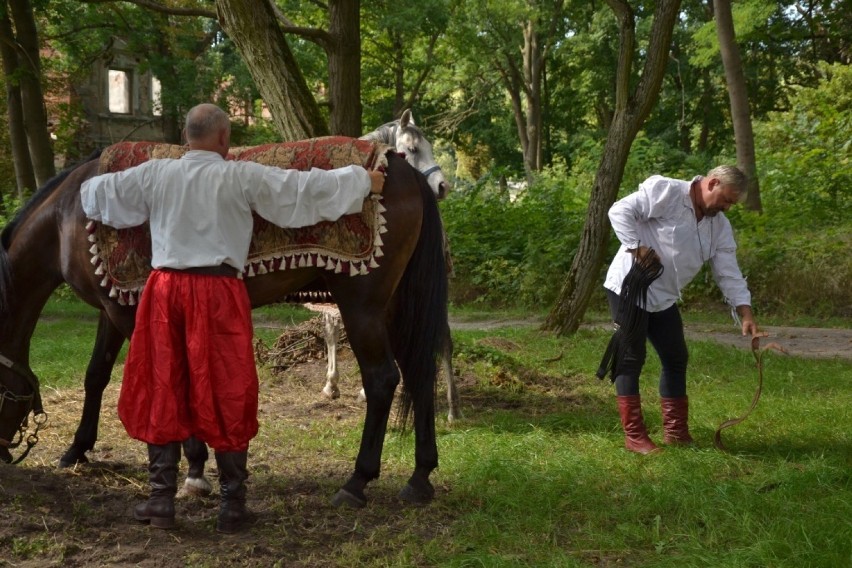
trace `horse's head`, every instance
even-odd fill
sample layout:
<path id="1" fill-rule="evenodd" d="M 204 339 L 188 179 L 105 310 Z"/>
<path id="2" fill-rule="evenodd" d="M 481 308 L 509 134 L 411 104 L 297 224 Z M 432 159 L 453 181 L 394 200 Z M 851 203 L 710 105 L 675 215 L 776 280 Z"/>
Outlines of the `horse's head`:
<path id="1" fill-rule="evenodd" d="M 409 163 L 425 175 L 430 186 L 438 199 L 443 199 L 449 192 L 452 185 L 445 179 L 442 171 L 435 161 L 431 144 L 423 135 L 422 131 L 415 125 L 412 113 L 407 109 L 403 113 L 400 119 L 395 144 L 397 151 L 404 154 Z"/>
<path id="2" fill-rule="evenodd" d="M 405 110 L 399 120 L 384 125 L 362 138 L 376 140 L 394 146 L 397 152 L 404 155 L 410 165 L 425 175 L 430 187 L 438 199 L 444 199 L 451 189 L 451 184 L 446 180 L 440 167 L 435 161 L 431 144 L 423 135 L 422 131 L 415 125 L 411 110 Z"/>

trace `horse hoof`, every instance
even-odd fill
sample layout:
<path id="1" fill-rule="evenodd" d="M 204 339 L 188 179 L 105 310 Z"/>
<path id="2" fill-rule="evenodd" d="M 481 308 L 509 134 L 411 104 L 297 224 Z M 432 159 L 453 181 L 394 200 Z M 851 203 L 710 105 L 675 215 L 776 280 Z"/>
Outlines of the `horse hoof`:
<path id="1" fill-rule="evenodd" d="M 325 387 L 322 392 L 324 396 L 330 399 L 335 400 L 340 397 L 340 392 L 338 387 L 329 388 L 331 387 Z"/>
<path id="2" fill-rule="evenodd" d="M 176 495 L 176 498 L 195 497 L 204 498 L 212 494 L 213 488 L 207 478 L 202 476 L 197 478 L 187 477 L 183 485 Z"/>
<path id="3" fill-rule="evenodd" d="M 362 508 L 366 506 L 366 498 L 359 497 L 344 489 L 340 489 L 331 500 L 331 505 L 337 508 L 343 505 L 347 505 L 353 508 Z"/>
<path id="4" fill-rule="evenodd" d="M 433 500 L 435 491 L 431 484 L 427 485 L 427 487 L 423 489 L 416 489 L 409 483 L 399 492 L 398 497 L 404 501 L 414 505 L 425 505 L 429 503 Z"/>
<path id="5" fill-rule="evenodd" d="M 59 464 L 59 468 L 67 468 L 72 467 L 79 464 L 88 463 L 89 461 L 87 457 L 84 453 L 77 454 L 76 452 L 69 451 L 60 459 Z"/>

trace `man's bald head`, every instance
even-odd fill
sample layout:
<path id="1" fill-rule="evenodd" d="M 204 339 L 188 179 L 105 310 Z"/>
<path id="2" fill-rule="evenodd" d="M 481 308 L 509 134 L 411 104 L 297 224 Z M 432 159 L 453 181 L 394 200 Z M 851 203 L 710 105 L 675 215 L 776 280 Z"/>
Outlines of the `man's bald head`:
<path id="1" fill-rule="evenodd" d="M 196 149 L 213 151 L 226 154 L 230 143 L 230 120 L 228 114 L 216 105 L 208 103 L 203 103 L 192 108 L 186 115 L 185 132 L 186 141 L 191 148 Z"/>

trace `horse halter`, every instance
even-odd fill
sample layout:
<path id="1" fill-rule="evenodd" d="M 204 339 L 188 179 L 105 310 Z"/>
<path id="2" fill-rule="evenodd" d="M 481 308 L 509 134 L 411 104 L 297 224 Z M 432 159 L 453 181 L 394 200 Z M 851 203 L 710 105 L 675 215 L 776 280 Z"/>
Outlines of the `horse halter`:
<path id="1" fill-rule="evenodd" d="M 38 441 L 38 431 L 47 421 L 47 415 L 43 409 L 38 379 L 28 367 L 13 361 L 0 353 L 0 364 L 26 380 L 33 391 L 29 394 L 23 395 L 14 393 L 4 384 L 0 383 L 0 415 L 6 402 L 27 404 L 27 408 L 21 423 L 18 427 L 17 440 L 14 435 L 10 441 L 0 437 L 0 446 L 9 449 L 17 449 L 26 437 L 27 447 L 19 457 L 10 463 L 16 464 L 23 460 Z M 29 425 L 28 420 L 31 411 L 33 415 L 33 420 L 35 427 L 32 433 L 26 436 Z"/>
<path id="2" fill-rule="evenodd" d="M 425 169 L 418 169 L 427 179 L 433 174 L 442 171 L 442 168 L 437 164 Z M 389 139 L 388 143 L 395 145 L 397 140 L 399 136 L 399 132 L 403 129 L 401 125 L 397 122 L 393 128 L 392 140 Z M 407 152 L 403 154 L 407 156 Z"/>
<path id="3" fill-rule="evenodd" d="M 428 179 L 431 174 L 441 171 L 441 167 L 437 164 L 425 170 L 421 170 L 421 173 Z"/>

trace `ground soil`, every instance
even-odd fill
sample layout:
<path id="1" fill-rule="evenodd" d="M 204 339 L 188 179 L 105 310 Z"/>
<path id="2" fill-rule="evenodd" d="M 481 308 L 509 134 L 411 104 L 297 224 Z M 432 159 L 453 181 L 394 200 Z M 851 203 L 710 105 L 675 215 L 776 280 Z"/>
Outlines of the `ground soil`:
<path id="1" fill-rule="evenodd" d="M 221 536 L 214 531 L 218 497 L 180 499 L 177 506 L 178 528 L 162 532 L 134 522 L 129 515 L 134 505 L 148 496 L 145 445 L 127 438 L 115 414 L 118 387 L 115 381 L 106 391 L 98 442 L 88 464 L 70 469 L 57 469 L 58 459 L 73 438 L 84 396 L 81 388 L 43 392 L 44 403 L 51 415 L 50 427 L 42 432 L 37 446 L 21 466 L 0 465 L 0 566 L 42 567 L 47 566 L 342 566 L 352 562 L 352 547 L 358 547 L 360 562 L 369 566 L 371 553 L 378 562 L 393 544 L 392 537 L 412 530 L 406 507 L 395 497 L 410 472 L 408 463 L 385 466 L 382 477 L 370 485 L 370 505 L 363 510 L 334 509 L 328 500 L 350 474 L 357 442 L 336 452 L 337 441 L 328 433 L 357 431 L 363 419 L 363 406 L 356 401 L 359 381 L 351 352 L 343 350 L 339 361 L 342 397 L 329 401 L 319 394 L 326 378 L 324 361 L 303 363 L 281 375 L 261 381 L 261 433 L 253 445 L 250 461 L 252 473 L 248 505 L 257 513 L 258 521 L 245 535 Z M 852 358 L 852 331 L 770 327 L 770 339 L 784 347 L 792 356 Z M 445 507 L 426 507 L 418 512 L 418 536 L 427 541 L 450 524 Z M 328 451 L 298 447 L 279 437 L 282 429 L 272 425 L 308 429 L 328 438 Z M 731 327 L 689 326 L 687 335 L 748 348 L 748 343 Z M 452 323 L 458 329 L 541 324 L 533 320 Z M 437 470 L 433 477 L 439 499 L 449 491 Z M 210 479 L 216 486 L 216 472 L 212 460 L 208 466 Z M 386 535 L 390 543 L 377 542 L 375 535 Z M 464 382 L 475 378 L 462 376 L 460 387 L 464 393 Z"/>
<path id="2" fill-rule="evenodd" d="M 762 340 L 762 346 L 772 341 L 782 347 L 789 355 L 814 358 L 829 358 L 852 359 L 852 329 L 788 327 L 780 326 L 765 326 L 760 329 L 767 335 Z M 740 334 L 737 328 L 732 325 L 687 323 L 685 328 L 688 339 L 708 340 L 744 349 L 751 349 L 751 342 Z M 504 327 L 537 326 L 541 325 L 541 320 L 533 318 L 526 319 L 506 319 L 482 321 L 453 321 L 450 326 L 454 329 L 481 329 L 486 330 Z M 584 326 L 607 329 L 612 325 L 608 323 L 594 322 Z"/>

